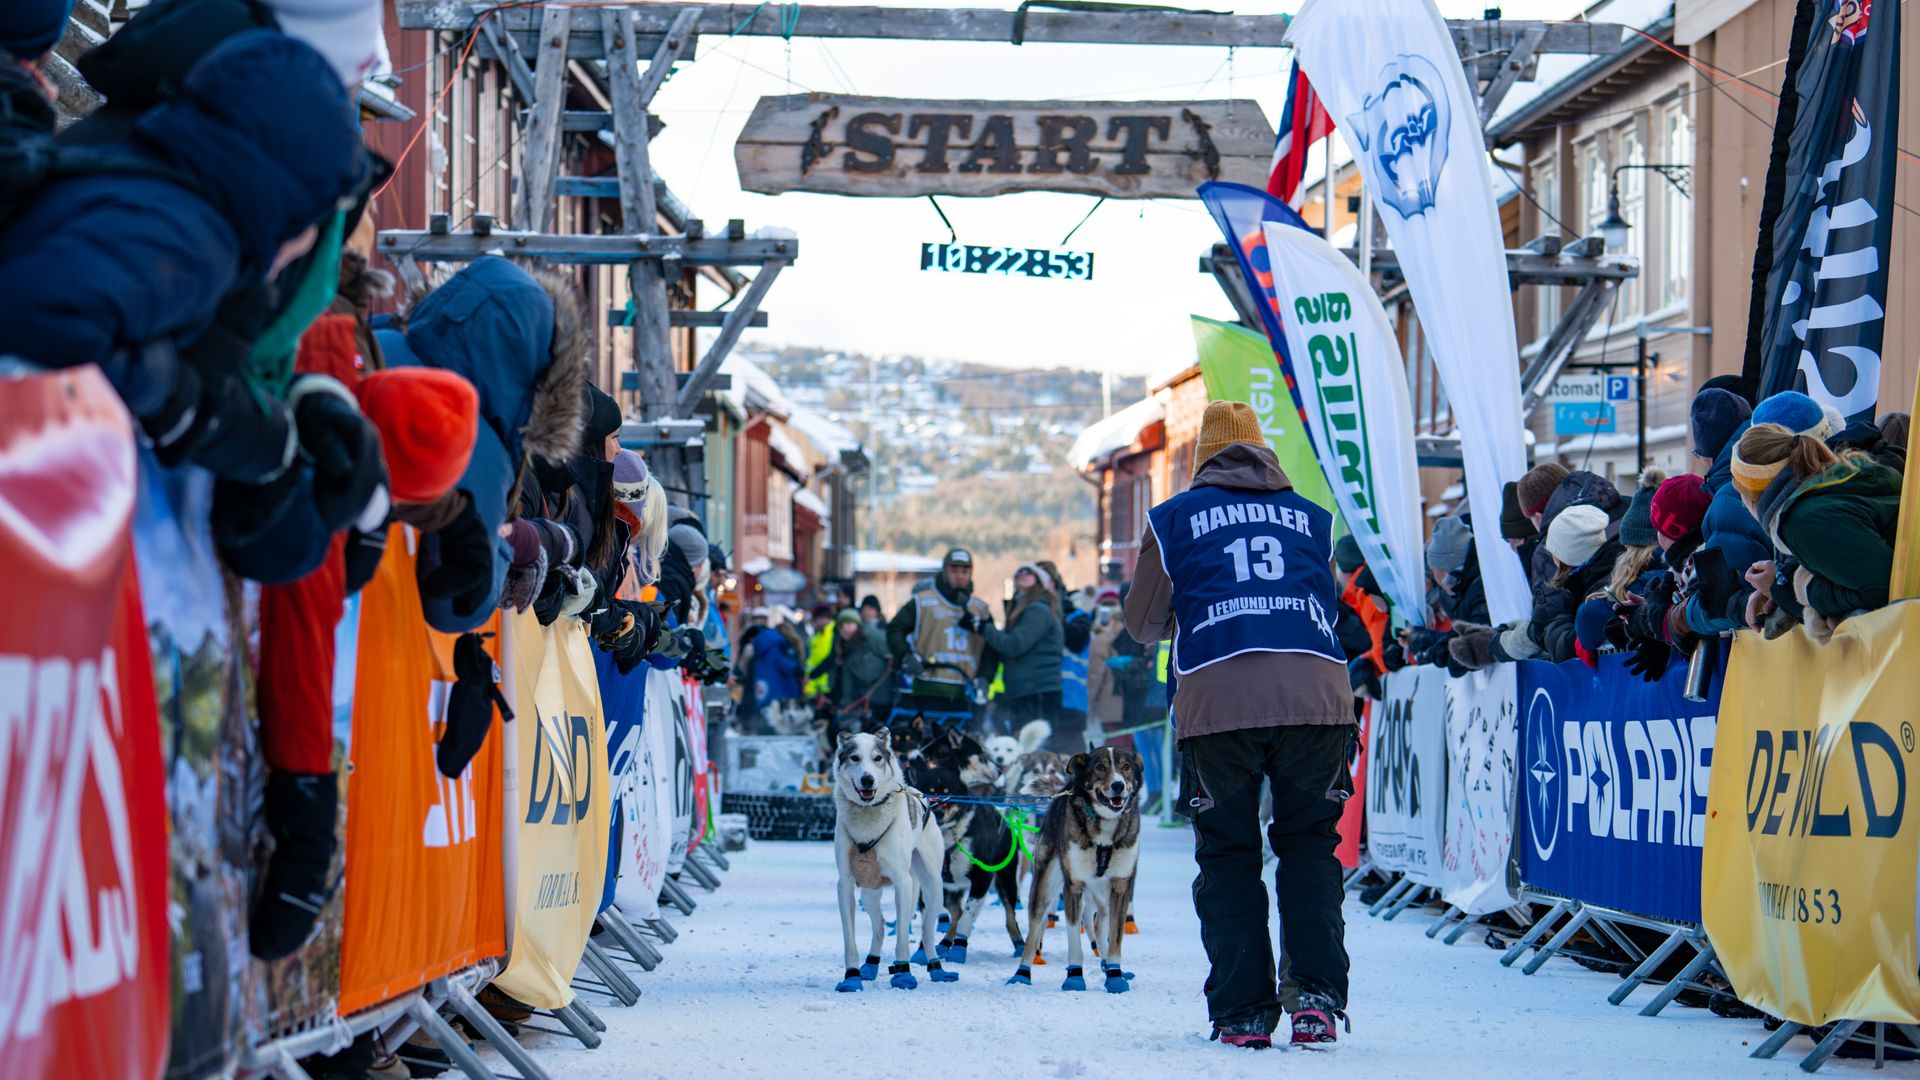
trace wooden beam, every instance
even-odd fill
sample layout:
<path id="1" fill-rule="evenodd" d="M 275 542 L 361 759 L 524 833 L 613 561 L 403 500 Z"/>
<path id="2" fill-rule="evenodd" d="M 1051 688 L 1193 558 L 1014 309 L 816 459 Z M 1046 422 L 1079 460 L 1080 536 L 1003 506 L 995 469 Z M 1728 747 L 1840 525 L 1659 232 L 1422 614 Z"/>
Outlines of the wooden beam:
<path id="1" fill-rule="evenodd" d="M 636 106 L 645 109 L 671 72 L 671 67 L 691 51 L 695 37 L 693 28 L 704 10 L 701 6 L 685 7 L 677 13 L 668 29 L 664 40 L 653 53 L 652 59 L 640 80 Z"/>
<path id="2" fill-rule="evenodd" d="M 561 138 L 560 119 L 565 105 L 566 69 L 564 57 L 571 30 L 572 11 L 563 5 L 544 8 L 540 44 L 535 71 L 535 89 L 523 146 L 523 162 L 514 223 L 523 230 L 539 233 L 548 230 L 553 218 L 553 185 L 557 173 Z"/>
<path id="3" fill-rule="evenodd" d="M 784 9 L 770 4 L 743 21 L 738 6 L 649 3 L 633 8 L 635 30 L 643 35 L 667 33 L 682 10 L 701 10 L 690 31 L 697 34 L 794 37 L 996 42 L 1013 43 L 1016 11 L 995 9 L 938 9 L 879 7 L 803 7 L 789 34 Z M 1023 40 L 1030 43 L 1147 44 L 1213 47 L 1282 47 L 1291 21 L 1287 15 L 1238 15 L 1175 11 L 1092 12 L 1031 10 L 1026 15 Z M 1589 55 L 1615 52 L 1624 40 L 1624 27 L 1611 23 L 1457 20 L 1448 23 L 1457 45 L 1467 54 L 1511 50 L 1528 29 L 1545 28 L 1538 52 Z M 494 5 L 486 0 L 402 0 L 397 6 L 401 28 L 465 31 Z M 536 8 L 497 9 L 489 18 L 502 20 L 507 31 L 521 33 L 533 30 Z"/>
<path id="4" fill-rule="evenodd" d="M 494 20 L 486 20 L 481 25 L 483 38 L 491 47 L 491 52 L 504 64 L 516 90 L 523 102 L 530 103 L 535 99 L 535 82 L 532 71 L 525 59 L 518 44 L 511 36 L 506 34 Z"/>
<path id="5" fill-rule="evenodd" d="M 687 328 L 713 329 L 721 327 L 728 313 L 724 311 L 673 309 L 669 311 L 669 325 L 675 329 Z M 607 325 L 613 328 L 623 328 L 631 326 L 630 313 L 622 308 L 612 308 L 607 310 Z M 749 326 L 753 328 L 765 328 L 768 324 L 768 316 L 765 311 L 754 312 Z"/>
<path id="6" fill-rule="evenodd" d="M 677 259 L 684 266 L 756 266 L 775 261 L 788 262 L 798 257 L 797 239 L 731 239 L 721 236 L 693 239 L 681 236 L 552 234 L 497 230 L 485 237 L 467 233 L 434 234 L 427 230 L 386 230 L 379 233 L 378 250 L 391 259 L 409 255 L 421 262 L 467 262 L 493 253 L 563 264 L 594 265 Z"/>
<path id="7" fill-rule="evenodd" d="M 737 298 L 716 338 L 706 354 L 679 391 L 675 415 L 688 415 L 705 392 L 709 382 L 718 370 L 779 273 L 787 264 L 782 261 L 773 261 L 766 264 Z"/>
<path id="8" fill-rule="evenodd" d="M 1532 63 L 1540 43 L 1545 37 L 1544 29 L 1529 31 L 1521 36 L 1481 94 L 1479 108 L 1480 123 L 1483 128 L 1488 124 L 1503 99 Z"/>

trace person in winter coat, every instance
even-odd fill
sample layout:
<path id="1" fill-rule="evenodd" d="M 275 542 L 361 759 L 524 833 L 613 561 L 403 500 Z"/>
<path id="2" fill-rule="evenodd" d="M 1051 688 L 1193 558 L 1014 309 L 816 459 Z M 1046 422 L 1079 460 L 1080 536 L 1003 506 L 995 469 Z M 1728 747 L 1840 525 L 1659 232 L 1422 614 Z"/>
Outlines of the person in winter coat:
<path id="1" fill-rule="evenodd" d="M 85 149 L 120 165 L 54 173 L 0 227 L 0 323 L 8 326 L 6 352 L 44 367 L 97 363 L 143 426 L 165 465 L 192 460 L 224 478 L 265 485 L 296 469 L 296 418 L 285 404 L 247 381 L 247 351 L 270 310 L 256 300 L 286 265 L 312 247 L 320 228 L 370 175 L 359 125 L 341 82 L 313 47 L 279 32 L 254 28 L 228 37 L 195 62 L 175 93 Z"/>
<path id="2" fill-rule="evenodd" d="M 1283 951 L 1300 994 L 1292 1014 L 1293 1038 L 1300 1042 L 1331 1041 L 1347 1000 L 1349 965 L 1344 940 L 1337 826 L 1349 787 L 1354 712 L 1346 665 L 1332 626 L 1338 603 L 1332 572 L 1332 515 L 1297 494 L 1263 436 L 1257 414 L 1245 403 L 1215 401 L 1203 413 L 1191 488 L 1150 510 L 1134 586 L 1123 605 L 1129 634 L 1141 643 L 1173 639 L 1175 685 L 1172 707 L 1182 758 L 1179 804 L 1191 811 L 1199 875 L 1192 890 L 1211 970 L 1204 987 L 1215 1036 L 1234 1045 L 1267 1045 L 1282 1015 L 1262 871 L 1262 780 L 1271 791 L 1271 823 L 1263 832 L 1276 857 Z M 1256 602 L 1261 614 L 1211 621 L 1208 610 Z"/>
<path id="3" fill-rule="evenodd" d="M 1445 617 L 1445 630 L 1436 626 L 1410 627 L 1403 638 L 1408 663 L 1425 663 L 1462 670 L 1453 662 L 1451 645 L 1462 632 L 1476 633 L 1486 630 L 1489 616 L 1483 581 L 1480 573 L 1470 517 L 1460 513 L 1437 521 L 1426 550 L 1429 571 L 1435 586 L 1430 595 L 1437 613 Z"/>
<path id="4" fill-rule="evenodd" d="M 500 531 L 510 520 L 511 494 L 529 456 L 560 464 L 580 452 L 587 403 L 586 330 L 578 297 L 566 279 L 543 272 L 536 277 L 503 258 L 484 256 L 412 304 L 404 320 L 384 317 L 375 333 L 390 367 L 421 366 L 443 368 L 465 376 L 478 390 L 480 424 L 471 461 L 456 488 L 465 498 L 438 532 L 423 538 L 419 559 L 424 609 L 430 626 L 447 633 L 463 632 L 484 623 L 496 608 L 515 551 Z"/>
<path id="5" fill-rule="evenodd" d="M 1120 593 L 1113 587 L 1103 587 L 1096 595 L 1088 653 L 1088 714 L 1087 737 L 1092 744 L 1099 745 L 1104 739 L 1104 731 L 1121 729 L 1125 706 L 1119 672 L 1112 662 L 1122 659 L 1117 647 L 1122 639 L 1131 644 L 1119 615 Z"/>
<path id="6" fill-rule="evenodd" d="M 1804 608 L 1809 632 L 1824 643 L 1838 623 L 1850 615 L 1883 606 L 1888 602 L 1893 550 L 1898 528 L 1901 475 L 1861 454 L 1835 455 L 1814 435 L 1797 434 L 1779 425 L 1764 423 L 1752 427 L 1737 445 L 1733 476 L 1749 508 L 1779 549 L 1799 560 L 1790 582 L 1794 597 Z"/>
<path id="7" fill-rule="evenodd" d="M 1533 526 L 1536 534 L 1544 530 L 1544 520 L 1548 504 L 1569 474 L 1569 470 L 1556 462 L 1543 462 L 1533 467 L 1515 483 L 1515 503 L 1522 517 Z"/>
<path id="8" fill-rule="evenodd" d="M 1581 603 L 1605 589 L 1623 545 L 1607 536 L 1609 522 L 1605 510 L 1592 504 L 1577 504 L 1561 510 L 1547 528 L 1543 545 L 1555 567 L 1555 574 L 1546 582 L 1536 586 L 1529 632 L 1547 660 L 1556 663 L 1574 658 L 1576 651 L 1575 615 Z"/>
<path id="9" fill-rule="evenodd" d="M 762 625 L 753 628 L 742 640 L 742 661 L 750 674 L 746 694 L 751 703 L 751 710 L 742 710 L 758 721 L 757 731 L 771 731 L 768 714 L 777 707 L 800 696 L 803 671 L 797 649 L 788 635 L 777 627 Z"/>
<path id="10" fill-rule="evenodd" d="M 810 677 L 827 679 L 825 694 L 835 713 L 832 731 L 860 731 L 866 729 L 868 716 L 887 717 L 891 711 L 892 697 L 891 662 L 883 631 L 864 622 L 856 609 L 847 608 L 837 613 L 832 628 L 832 643 L 829 655 L 808 672 Z"/>
<path id="11" fill-rule="evenodd" d="M 1635 492 L 1620 523 L 1618 538 L 1623 548 L 1602 591 L 1581 601 L 1574 620 L 1578 655 L 1592 666 L 1603 647 L 1624 648 L 1627 643 L 1624 621 L 1616 611 L 1617 605 L 1634 603 L 1644 595 L 1644 579 L 1648 574 L 1665 573 L 1666 566 L 1651 515 L 1653 495 L 1666 478 L 1661 470 L 1649 468 L 1641 476 Z"/>
<path id="12" fill-rule="evenodd" d="M 1700 635 L 1690 628 L 1686 615 L 1689 598 L 1697 587 L 1696 556 L 1703 537 L 1701 525 L 1712 503 L 1701 476 L 1685 474 L 1662 481 L 1649 504 L 1649 516 L 1668 572 L 1648 573 L 1615 609 L 1624 619 L 1626 644 L 1636 655 L 1625 666 L 1650 682 L 1661 679 L 1676 653 L 1690 649 Z"/>
<path id="13" fill-rule="evenodd" d="M 896 711 L 905 713 L 972 714 L 974 684 L 990 670 L 986 663 L 984 629 L 991 625 L 991 613 L 985 601 L 973 594 L 973 559 L 969 551 L 957 547 L 948 551 L 930 586 L 915 591 L 886 626 L 890 651 L 897 669 L 911 679 L 910 692 L 896 704 Z"/>
<path id="14" fill-rule="evenodd" d="M 1004 730 L 1011 733 L 1032 720 L 1044 720 L 1057 725 L 1061 706 L 1063 634 L 1058 599 L 1045 572 L 1033 564 L 1022 565 L 1014 575 L 1015 594 L 1004 631 L 988 625 L 982 632 L 992 660 L 1000 665 L 1005 691 L 997 703 L 996 717 Z"/>
<path id="15" fill-rule="evenodd" d="M 1609 519 L 1608 535 L 1617 535 L 1617 523 L 1624 515 L 1627 503 L 1611 480 L 1585 470 L 1574 470 L 1565 476 L 1546 503 L 1541 513 L 1539 528 L 1544 539 L 1553 522 L 1565 509 L 1577 505 L 1597 506 Z M 1529 580 L 1536 586 L 1552 580 L 1560 572 L 1553 556 L 1546 551 L 1544 541 L 1533 554 L 1529 569 Z"/>
<path id="16" fill-rule="evenodd" d="M 1727 389 L 1708 387 L 1697 393 L 1690 407 L 1689 422 L 1694 456 L 1708 463 L 1703 485 L 1711 500 L 1701 525 L 1703 540 L 1695 563 L 1700 569 L 1698 587 L 1684 609 L 1689 628 L 1697 634 L 1718 634 L 1740 625 L 1753 590 L 1745 581 L 1745 574 L 1754 564 L 1769 560 L 1772 546 L 1742 502 L 1738 490 L 1731 482 L 1731 466 L 1735 444 L 1748 428 L 1752 409 L 1745 400 Z"/>

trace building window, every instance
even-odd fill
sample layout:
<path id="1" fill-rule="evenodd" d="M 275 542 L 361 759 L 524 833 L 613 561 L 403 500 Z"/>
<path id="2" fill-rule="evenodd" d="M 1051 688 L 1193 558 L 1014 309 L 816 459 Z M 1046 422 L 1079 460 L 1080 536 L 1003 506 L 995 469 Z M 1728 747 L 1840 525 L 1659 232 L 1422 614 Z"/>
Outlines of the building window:
<path id="1" fill-rule="evenodd" d="M 1551 156 L 1535 164 L 1532 171 L 1535 198 L 1538 204 L 1536 211 L 1536 235 L 1559 235 L 1562 230 L 1552 217 L 1560 203 L 1560 183 L 1556 161 Z M 1536 318 L 1536 339 L 1545 339 L 1557 321 L 1560 311 L 1561 289 L 1553 286 L 1540 286 L 1535 288 Z"/>
<path id="2" fill-rule="evenodd" d="M 1597 235 L 1599 224 L 1607 214 L 1608 158 L 1599 140 L 1595 139 L 1582 148 L 1583 220 L 1583 236 Z"/>
<path id="3" fill-rule="evenodd" d="M 1693 224 L 1690 199 L 1671 184 L 1662 183 L 1662 192 L 1665 223 L 1665 246 L 1663 261 L 1663 300 L 1668 303 L 1683 302 L 1689 298 Z M 1664 120 L 1662 159 L 1665 164 L 1690 165 L 1692 160 L 1693 136 L 1690 119 L 1683 104 L 1676 102 L 1668 107 Z"/>
<path id="4" fill-rule="evenodd" d="M 1646 261 L 1648 247 L 1647 236 L 1650 224 L 1646 212 L 1646 169 L 1629 169 L 1620 173 L 1618 179 L 1622 218 L 1630 224 L 1625 252 L 1641 262 L 1641 275 L 1622 283 L 1620 294 L 1620 314 L 1630 319 L 1639 317 L 1644 309 Z M 1621 165 L 1643 165 L 1646 160 L 1643 143 L 1637 126 L 1630 124 L 1621 130 L 1619 142 Z"/>

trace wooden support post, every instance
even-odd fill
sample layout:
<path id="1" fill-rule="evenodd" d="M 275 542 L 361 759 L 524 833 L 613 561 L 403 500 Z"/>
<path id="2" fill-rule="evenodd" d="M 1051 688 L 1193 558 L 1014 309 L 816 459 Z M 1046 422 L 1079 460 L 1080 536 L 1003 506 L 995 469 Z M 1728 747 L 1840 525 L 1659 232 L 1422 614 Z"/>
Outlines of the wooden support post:
<path id="1" fill-rule="evenodd" d="M 1536 26 L 1523 31 L 1515 41 L 1510 52 L 1501 63 L 1496 73 L 1480 96 L 1479 117 L 1483 128 L 1490 124 L 1494 113 L 1512 87 L 1533 62 L 1536 52 L 1546 36 L 1545 26 Z"/>
<path id="2" fill-rule="evenodd" d="M 524 104 L 531 104 L 535 99 L 535 79 L 520 50 L 517 42 L 502 30 L 495 19 L 482 19 L 481 30 L 484 36 L 502 62 Z"/>
<path id="3" fill-rule="evenodd" d="M 714 342 L 679 392 L 676 403 L 676 414 L 683 416 L 690 414 L 740 335 L 757 311 L 759 304 L 786 263 L 775 261 L 767 263 L 748 285 L 729 312 Z"/>
<path id="4" fill-rule="evenodd" d="M 571 8 L 555 4 L 544 9 L 534 82 L 534 97 L 530 104 L 515 218 L 516 227 L 531 232 L 550 232 L 554 209 L 553 186 L 558 170 L 561 135 L 561 118 L 565 104 L 567 46 L 571 31 Z"/>

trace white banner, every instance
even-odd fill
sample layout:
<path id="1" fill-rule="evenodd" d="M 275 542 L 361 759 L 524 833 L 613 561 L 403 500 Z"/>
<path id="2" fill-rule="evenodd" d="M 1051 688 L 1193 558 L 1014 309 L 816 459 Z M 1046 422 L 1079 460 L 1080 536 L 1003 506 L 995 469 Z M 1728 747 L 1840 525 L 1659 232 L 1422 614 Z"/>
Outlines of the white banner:
<path id="1" fill-rule="evenodd" d="M 687 688 L 676 671 L 666 671 L 651 676 L 669 682 L 668 692 L 671 714 L 663 718 L 671 745 L 669 803 L 671 818 L 670 845 L 666 870 L 669 875 L 677 875 L 683 868 L 693 830 L 695 768 L 687 706 Z M 653 716 L 650 712 L 647 723 L 652 724 Z"/>
<path id="2" fill-rule="evenodd" d="M 1447 772 L 1445 671 L 1431 666 L 1405 668 L 1385 677 L 1384 696 L 1369 725 L 1366 797 L 1367 850 L 1374 863 L 1383 869 L 1403 872 L 1425 886 L 1442 885 Z"/>
<path id="3" fill-rule="evenodd" d="M 1503 243 L 1477 108 L 1446 25 L 1429 0 L 1309 0 L 1289 28 L 1288 40 L 1364 171 L 1365 189 L 1381 215 L 1414 299 L 1457 422 L 1473 519 L 1490 542 L 1499 518 L 1503 482 L 1518 479 L 1526 469 L 1518 358 Z M 1530 595 L 1520 562 L 1504 542 L 1476 544 L 1492 620 L 1500 624 L 1528 616 Z"/>
<path id="4" fill-rule="evenodd" d="M 1444 899 L 1471 915 L 1481 915 L 1508 907 L 1517 902 L 1509 886 L 1517 771 L 1517 664 L 1502 664 L 1444 682 L 1448 768 L 1442 886 Z"/>
<path id="5" fill-rule="evenodd" d="M 1425 586 L 1423 538 L 1413 424 L 1404 364 L 1396 338 L 1378 298 L 1354 265 L 1320 236 L 1289 224 L 1266 222 L 1265 231 L 1276 296 L 1281 306 L 1292 366 L 1321 467 L 1344 519 L 1382 590 L 1403 620 L 1423 623 Z"/>

